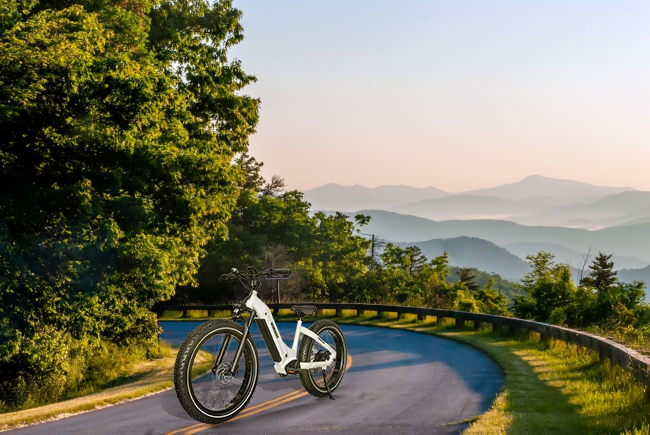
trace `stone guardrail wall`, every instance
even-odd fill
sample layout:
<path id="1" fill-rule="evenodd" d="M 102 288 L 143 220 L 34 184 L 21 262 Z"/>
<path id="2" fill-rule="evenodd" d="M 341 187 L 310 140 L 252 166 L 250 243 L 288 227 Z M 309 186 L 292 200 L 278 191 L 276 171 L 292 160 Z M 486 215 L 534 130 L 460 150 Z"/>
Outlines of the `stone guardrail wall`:
<path id="1" fill-rule="evenodd" d="M 479 329 L 482 324 L 492 324 L 494 329 L 498 327 L 507 327 L 509 331 L 525 331 L 539 333 L 544 340 L 550 337 L 566 342 L 575 344 L 591 350 L 599 354 L 602 359 L 608 359 L 635 375 L 642 382 L 650 387 L 650 358 L 615 341 L 597 335 L 549 324 L 521 319 L 494 315 L 430 308 L 390 305 L 346 303 L 308 303 L 321 309 L 335 309 L 338 315 L 342 315 L 342 310 L 355 310 L 359 316 L 366 311 L 381 313 L 413 314 L 417 315 L 419 320 L 424 320 L 426 316 L 436 317 L 439 323 L 444 318 L 455 319 L 455 325 L 459 327 L 464 326 L 467 321 L 473 322 L 475 329 Z M 158 315 L 165 311 L 182 311 L 185 318 L 188 311 L 199 310 L 208 311 L 210 316 L 215 311 L 232 311 L 232 305 L 167 305 L 159 307 Z M 271 303 L 267 306 L 275 312 L 280 309 L 289 309 L 295 303 Z"/>

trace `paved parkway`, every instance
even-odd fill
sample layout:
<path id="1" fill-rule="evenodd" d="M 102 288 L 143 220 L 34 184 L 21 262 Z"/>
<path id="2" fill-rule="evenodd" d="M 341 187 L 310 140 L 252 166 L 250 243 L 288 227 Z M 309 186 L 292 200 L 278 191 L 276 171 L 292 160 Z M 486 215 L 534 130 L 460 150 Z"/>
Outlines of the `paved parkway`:
<path id="1" fill-rule="evenodd" d="M 335 395 L 336 401 L 307 395 L 297 378 L 282 379 L 274 372 L 271 358 L 256 327 L 253 335 L 260 355 L 260 380 L 251 402 L 236 420 L 217 426 L 207 426 L 192 420 L 180 406 L 173 390 L 118 405 L 55 421 L 16 430 L 10 433 L 47 435 L 58 434 L 100 435 L 129 434 L 275 434 L 317 434 L 321 433 L 350 434 L 458 434 L 467 426 L 462 421 L 484 412 L 490 405 L 502 384 L 502 373 L 493 361 L 475 349 L 452 341 L 407 331 L 344 325 L 343 329 L 352 363 Z M 178 345 L 199 322 L 162 322 L 163 338 Z M 279 330 L 287 343 L 293 339 L 294 323 L 278 323 Z"/>

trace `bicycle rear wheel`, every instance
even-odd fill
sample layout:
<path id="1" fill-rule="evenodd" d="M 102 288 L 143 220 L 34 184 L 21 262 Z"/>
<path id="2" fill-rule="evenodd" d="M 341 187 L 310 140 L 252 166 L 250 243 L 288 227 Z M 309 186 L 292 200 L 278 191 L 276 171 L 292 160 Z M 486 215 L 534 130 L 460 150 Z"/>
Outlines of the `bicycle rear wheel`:
<path id="1" fill-rule="evenodd" d="M 322 340 L 335 350 L 337 355 L 333 362 L 329 366 L 324 368 L 326 383 L 332 393 L 340 384 L 346 369 L 347 357 L 347 348 L 343 334 L 339 326 L 335 323 L 329 320 L 319 320 L 312 325 L 309 329 L 316 333 Z M 301 370 L 300 377 L 303 386 L 307 392 L 317 397 L 323 397 L 329 395 L 320 369 Z M 319 351 L 326 351 L 325 347 L 305 335 L 301 342 L 299 352 L 299 362 L 313 362 Z"/>
<path id="2" fill-rule="evenodd" d="M 246 340 L 239 364 L 239 369 L 236 375 L 229 374 L 237 348 L 242 345 L 243 327 L 230 320 L 211 320 L 197 327 L 185 340 L 178 353 L 174 373 L 174 381 L 176 393 L 182 406 L 189 415 L 201 422 L 211 424 L 221 423 L 234 417 L 245 407 L 252 397 L 258 380 L 259 364 L 257 350 L 250 336 Z"/>

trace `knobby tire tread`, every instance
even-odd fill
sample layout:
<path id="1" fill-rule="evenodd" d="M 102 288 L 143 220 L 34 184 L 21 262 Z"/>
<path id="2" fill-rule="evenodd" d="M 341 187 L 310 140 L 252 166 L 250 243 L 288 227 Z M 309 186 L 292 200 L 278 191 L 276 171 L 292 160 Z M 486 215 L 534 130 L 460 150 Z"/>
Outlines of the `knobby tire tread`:
<path id="1" fill-rule="evenodd" d="M 214 319 L 206 322 L 200 325 L 190 333 L 181 346 L 178 352 L 174 368 L 174 382 L 176 394 L 180 403 L 183 408 L 191 417 L 200 422 L 208 424 L 220 424 L 228 421 L 235 417 L 243 410 L 244 410 L 254 394 L 259 377 L 259 359 L 256 347 L 250 335 L 249 335 L 246 342 L 252 344 L 253 355 L 256 365 L 255 381 L 250 394 L 243 405 L 236 413 L 224 418 L 211 418 L 200 412 L 195 406 L 189 396 L 191 394 L 187 389 L 182 375 L 188 371 L 186 365 L 191 363 L 190 359 L 197 345 L 200 344 L 204 336 L 221 326 L 225 326 L 235 328 L 240 333 L 239 340 L 243 335 L 244 328 L 232 320 L 224 319 Z"/>
<path id="2" fill-rule="evenodd" d="M 323 397 L 328 396 L 328 392 L 322 392 L 313 386 L 310 370 L 301 370 L 300 375 L 300 379 L 303 386 L 308 393 L 316 397 Z M 343 342 L 343 346 L 345 354 L 345 361 L 347 360 L 347 346 L 341 329 L 335 322 L 325 319 L 317 321 L 308 328 L 317 334 L 326 326 L 335 328 L 340 334 Z M 309 362 L 311 356 L 310 352 L 312 344 L 314 340 L 304 335 L 299 348 L 299 362 Z M 345 373 L 345 362 L 342 365 L 343 374 L 342 372 L 340 376 L 337 385 L 333 387 L 330 387 L 332 392 L 337 389 Z"/>

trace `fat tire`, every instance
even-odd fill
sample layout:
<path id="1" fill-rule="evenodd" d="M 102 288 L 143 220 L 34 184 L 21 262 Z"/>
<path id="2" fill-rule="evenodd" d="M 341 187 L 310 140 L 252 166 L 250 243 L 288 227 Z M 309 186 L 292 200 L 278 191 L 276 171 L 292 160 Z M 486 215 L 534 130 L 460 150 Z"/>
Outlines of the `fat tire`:
<path id="1" fill-rule="evenodd" d="M 339 385 L 346 371 L 347 357 L 347 347 L 342 330 L 336 323 L 330 320 L 324 319 L 318 321 L 311 325 L 309 329 L 318 335 L 323 329 L 333 329 L 339 333 L 342 343 L 342 352 L 337 351 L 337 362 L 341 357 L 341 371 L 339 376 L 334 385 L 330 385 L 330 391 L 334 391 Z M 327 390 L 318 388 L 314 383 L 309 370 L 301 370 L 300 375 L 300 379 L 303 386 L 307 392 L 316 397 L 323 397 L 328 396 Z M 314 340 L 306 335 L 302 338 L 299 350 L 299 362 L 310 362 L 312 344 Z"/>
<path id="2" fill-rule="evenodd" d="M 235 329 L 238 333 L 238 337 L 241 346 L 241 339 L 243 336 L 244 328 L 232 320 L 220 319 L 214 319 L 206 322 L 200 325 L 190 333 L 181 346 L 178 352 L 174 368 L 174 384 L 176 393 L 180 403 L 183 408 L 191 417 L 200 422 L 208 424 L 216 424 L 223 423 L 233 418 L 241 412 L 245 408 L 252 397 L 256 388 L 259 372 L 259 359 L 256 347 L 250 335 L 247 338 L 247 347 L 250 347 L 253 361 L 255 363 L 255 367 L 252 372 L 253 376 L 252 380 L 253 384 L 251 392 L 245 400 L 238 407 L 237 411 L 223 418 L 217 417 L 209 417 L 199 410 L 193 402 L 190 396 L 191 392 L 187 389 L 187 380 L 186 375 L 188 371 L 187 365 L 192 363 L 191 359 L 196 349 L 202 342 L 205 336 L 221 328 Z"/>

